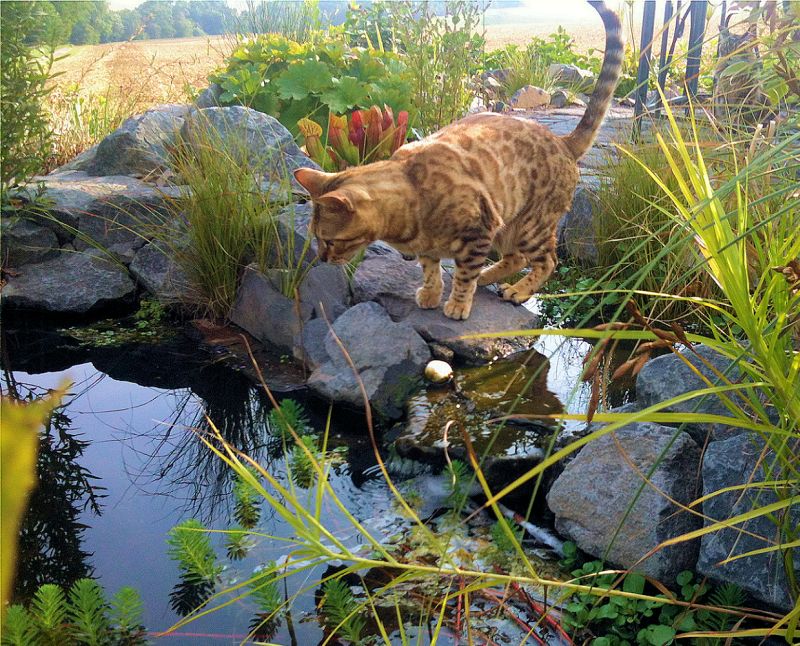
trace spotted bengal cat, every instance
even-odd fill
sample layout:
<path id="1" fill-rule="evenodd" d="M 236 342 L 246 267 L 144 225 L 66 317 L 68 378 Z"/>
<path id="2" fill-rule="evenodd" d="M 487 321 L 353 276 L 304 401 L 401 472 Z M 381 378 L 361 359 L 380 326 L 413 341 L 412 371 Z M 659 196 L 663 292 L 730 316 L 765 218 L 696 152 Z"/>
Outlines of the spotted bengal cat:
<path id="1" fill-rule="evenodd" d="M 362 247 L 380 238 L 404 254 L 417 256 L 423 270 L 423 285 L 417 290 L 416 301 L 420 308 L 438 308 L 443 291 L 440 258 L 453 258 L 456 266 L 451 293 L 443 308 L 445 316 L 459 320 L 469 317 L 476 286 L 494 283 L 529 266 L 531 271 L 515 283 L 501 285 L 503 299 L 519 304 L 530 298 L 551 274 L 556 264 L 555 231 L 559 218 L 569 210 L 579 177 L 577 161 L 590 147 L 611 101 L 621 70 L 623 47 L 619 18 L 601 1 L 590 1 L 604 23 L 606 34 L 605 54 L 601 72 L 585 112 L 575 130 L 567 136 L 557 136 L 531 119 L 488 113 L 474 114 L 450 125 L 424 139 L 401 147 L 390 159 L 332 174 L 305 168 L 295 171 L 296 180 L 309 191 L 314 205 L 311 225 L 321 260 L 339 264 L 349 262 Z M 491 266 L 483 267 L 492 246 L 503 256 Z"/>

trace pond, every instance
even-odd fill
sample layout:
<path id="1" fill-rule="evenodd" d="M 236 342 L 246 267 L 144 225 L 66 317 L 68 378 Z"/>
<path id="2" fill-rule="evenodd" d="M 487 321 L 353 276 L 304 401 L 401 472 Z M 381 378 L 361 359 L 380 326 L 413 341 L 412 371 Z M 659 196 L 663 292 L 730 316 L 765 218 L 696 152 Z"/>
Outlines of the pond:
<path id="1" fill-rule="evenodd" d="M 230 368 L 215 351 L 179 334 L 158 343 L 81 341 L 52 329 L 6 326 L 3 335 L 3 391 L 20 397 L 37 396 L 67 380 L 73 382 L 64 406 L 50 424 L 48 442 L 43 445 L 41 484 L 32 501 L 21 546 L 17 594 L 28 597 L 44 581 L 68 584 L 79 576 L 96 576 L 111 595 L 123 586 L 134 586 L 144 600 L 144 624 L 154 633 L 168 629 L 181 618 L 172 608 L 181 582 L 179 567 L 169 556 L 166 541 L 171 528 L 188 518 L 197 518 L 210 528 L 228 528 L 232 522 L 231 471 L 203 445 L 198 436 L 212 421 L 229 443 L 252 457 L 287 484 L 287 460 L 276 446 L 265 418 L 272 407 L 267 395 L 241 371 Z M 380 536 L 395 535 L 407 524 L 380 473 L 362 414 L 336 409 L 332 412 L 329 444 L 341 457 L 331 471 L 330 484 L 351 514 Z M 589 396 L 586 385 L 576 387 L 587 345 L 584 341 L 542 336 L 537 347 L 549 357 L 549 368 L 541 385 L 548 407 L 555 401 L 574 413 L 586 408 Z M 313 574 L 299 572 L 287 578 L 284 595 L 300 593 L 270 639 L 274 644 L 318 644 L 325 637 L 316 607 L 319 591 L 309 585 L 323 574 L 319 569 Z M 257 608 L 244 599 L 155 641 L 174 644 L 239 643 L 246 637 Z M 284 540 L 293 538 L 292 527 L 262 504 L 259 531 L 272 539 L 260 539 L 244 560 L 229 565 L 222 575 L 223 583 L 236 583 L 264 562 L 281 560 Z M 392 475 L 419 494 L 433 512 L 447 493 L 432 467 L 394 457 Z M 297 393 L 288 393 L 302 403 L 314 429 L 325 429 L 328 408 Z M 324 508 L 326 526 L 340 527 L 354 546 L 361 540 L 332 504 Z M 477 532 L 484 531 L 487 519 L 477 519 Z M 217 553 L 224 553 L 222 541 L 214 537 Z M 461 380 L 473 378 L 466 370 Z"/>

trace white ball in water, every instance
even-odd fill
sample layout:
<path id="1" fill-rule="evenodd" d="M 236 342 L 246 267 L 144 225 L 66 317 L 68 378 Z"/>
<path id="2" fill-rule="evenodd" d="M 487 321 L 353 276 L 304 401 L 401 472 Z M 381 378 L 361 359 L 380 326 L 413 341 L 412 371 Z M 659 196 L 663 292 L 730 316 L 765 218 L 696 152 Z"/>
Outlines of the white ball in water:
<path id="1" fill-rule="evenodd" d="M 431 360 L 426 366 L 424 372 L 425 378 L 429 381 L 435 384 L 442 384 L 447 382 L 453 377 L 453 369 L 447 362 L 439 360 Z"/>

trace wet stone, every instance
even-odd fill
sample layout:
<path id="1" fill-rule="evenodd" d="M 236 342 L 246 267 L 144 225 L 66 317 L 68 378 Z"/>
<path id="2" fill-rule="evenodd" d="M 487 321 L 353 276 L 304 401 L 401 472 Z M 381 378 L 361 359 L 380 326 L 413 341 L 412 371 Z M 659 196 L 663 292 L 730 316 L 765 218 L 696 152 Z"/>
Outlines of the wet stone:
<path id="1" fill-rule="evenodd" d="M 426 310 L 418 308 L 415 299 L 416 290 L 422 283 L 422 271 L 417 262 L 403 260 L 400 255 L 368 256 L 357 268 L 352 283 L 354 302 L 376 301 L 385 308 L 393 320 L 407 322 L 426 340 L 449 348 L 462 360 L 473 363 L 485 362 L 531 347 L 534 341 L 533 337 L 504 337 L 473 339 L 460 338 L 467 335 L 528 329 L 535 328 L 538 322 L 536 315 L 523 307 L 504 301 L 493 291 L 484 287 L 479 287 L 476 292 L 470 317 L 465 321 L 455 321 L 444 316 L 441 308 Z M 445 285 L 443 302 L 450 292 L 451 276 L 445 271 L 444 276 Z"/>
<path id="2" fill-rule="evenodd" d="M 562 412 L 563 406 L 554 394 L 547 390 L 547 359 L 538 353 L 524 353 L 510 359 L 501 360 L 482 366 L 456 369 L 452 383 L 442 386 L 431 386 L 410 399 L 407 407 L 408 419 L 404 429 L 394 442 L 399 455 L 441 466 L 446 462 L 445 452 L 452 459 L 468 460 L 462 429 L 466 432 L 492 487 L 503 486 L 540 462 L 549 443 L 553 429 L 543 421 L 537 421 L 533 416 Z"/>

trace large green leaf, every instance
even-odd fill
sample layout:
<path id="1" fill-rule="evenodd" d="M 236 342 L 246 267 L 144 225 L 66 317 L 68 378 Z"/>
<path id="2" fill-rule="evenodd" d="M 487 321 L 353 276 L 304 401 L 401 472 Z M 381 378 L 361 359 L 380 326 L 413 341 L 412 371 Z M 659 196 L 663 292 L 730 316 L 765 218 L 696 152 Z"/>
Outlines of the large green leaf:
<path id="1" fill-rule="evenodd" d="M 331 74 L 327 65 L 318 61 L 309 60 L 290 65 L 288 69 L 274 82 L 278 89 L 279 96 L 284 99 L 302 100 L 312 94 L 319 94 L 331 87 Z"/>
<path id="2" fill-rule="evenodd" d="M 337 114 L 341 114 L 358 106 L 366 107 L 366 103 L 369 98 L 369 86 L 360 82 L 355 77 L 345 76 L 340 79 L 333 79 L 331 87 L 320 96 L 322 102 L 328 105 L 331 111 Z"/>

